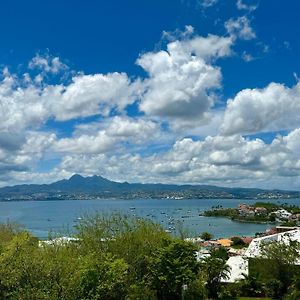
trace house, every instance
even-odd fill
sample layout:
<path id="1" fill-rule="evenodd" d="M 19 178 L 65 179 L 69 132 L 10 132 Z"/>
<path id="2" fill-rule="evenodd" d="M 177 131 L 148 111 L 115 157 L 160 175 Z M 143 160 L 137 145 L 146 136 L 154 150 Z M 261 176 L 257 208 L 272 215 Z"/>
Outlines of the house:
<path id="1" fill-rule="evenodd" d="M 199 244 L 205 241 L 201 238 L 199 237 L 195 237 L 193 238 L 185 238 L 185 241 L 190 242 L 194 244 Z"/>
<path id="2" fill-rule="evenodd" d="M 248 262 L 246 258 L 242 256 L 230 256 L 226 264 L 230 266 L 230 274 L 228 278 L 226 279 L 221 280 L 222 282 L 231 283 L 240 280 L 244 278 L 244 274 L 248 274 Z"/>
<path id="3" fill-rule="evenodd" d="M 277 227 L 271 227 L 273 228 L 266 229 L 265 234 L 263 234 L 263 236 L 277 234 L 277 232 L 278 234 Z"/>
<path id="4" fill-rule="evenodd" d="M 246 248 L 237 249 L 235 248 L 229 248 L 228 253 L 229 256 L 243 256 L 246 250 Z"/>
<path id="5" fill-rule="evenodd" d="M 243 237 L 241 238 L 244 243 L 248 245 L 252 242 L 253 238 L 251 237 Z"/>
<path id="6" fill-rule="evenodd" d="M 276 226 L 276 230 L 278 234 L 279 233 L 293 230 L 297 229 L 299 227 L 295 226 L 291 227 L 292 226 Z"/>
<path id="7" fill-rule="evenodd" d="M 217 243 L 221 246 L 226 247 L 230 247 L 232 245 L 233 241 L 229 239 L 220 239 L 216 241 L 218 242 Z"/>
<path id="8" fill-rule="evenodd" d="M 80 241 L 78 238 L 70 237 L 61 237 L 57 238 L 43 241 L 39 241 L 39 245 L 40 247 L 49 245 L 53 246 L 54 245 L 58 245 L 60 246 L 72 243 L 76 243 Z"/>
<path id="9" fill-rule="evenodd" d="M 279 209 L 281 210 L 278 210 L 274 212 L 275 216 L 279 219 L 285 219 L 285 220 L 289 219 L 292 215 L 291 213 L 284 209 Z"/>
<path id="10" fill-rule="evenodd" d="M 238 211 L 241 216 L 245 216 L 254 215 L 255 213 L 254 208 L 245 204 L 240 204 L 238 207 Z"/>
<path id="11" fill-rule="evenodd" d="M 248 275 L 249 265 L 249 258 L 259 258 L 261 255 L 261 245 L 264 243 L 273 242 L 277 242 L 284 243 L 288 245 L 291 241 L 296 241 L 300 242 L 300 228 L 297 229 L 265 236 L 253 239 L 251 242 L 244 255 L 237 256 L 233 256 L 228 259 L 227 264 L 231 269 L 228 279 L 224 279 L 221 281 L 229 283 L 243 278 L 243 274 Z M 296 265 L 300 265 L 300 256 L 296 263 Z"/>
<path id="12" fill-rule="evenodd" d="M 258 215 L 266 215 L 267 213 L 267 209 L 264 207 L 256 207 L 255 209 L 255 213 Z"/>

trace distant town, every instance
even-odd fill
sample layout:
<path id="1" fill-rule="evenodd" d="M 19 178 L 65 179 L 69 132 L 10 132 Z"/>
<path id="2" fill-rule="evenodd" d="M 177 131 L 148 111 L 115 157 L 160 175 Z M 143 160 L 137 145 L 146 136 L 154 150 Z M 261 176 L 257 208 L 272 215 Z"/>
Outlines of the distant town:
<path id="1" fill-rule="evenodd" d="M 49 184 L 40 184 L 21 185 L 5 187 L 0 189 L 0 201 L 59 200 L 82 200 L 89 199 L 93 200 L 110 199 L 174 199 L 178 200 L 187 199 L 279 199 L 300 198 L 300 191 L 267 190 L 248 188 L 231 188 L 214 186 L 200 185 L 180 185 L 158 184 L 122 183 L 111 181 L 100 176 L 83 177 L 77 174 L 68 179 L 62 180 Z"/>

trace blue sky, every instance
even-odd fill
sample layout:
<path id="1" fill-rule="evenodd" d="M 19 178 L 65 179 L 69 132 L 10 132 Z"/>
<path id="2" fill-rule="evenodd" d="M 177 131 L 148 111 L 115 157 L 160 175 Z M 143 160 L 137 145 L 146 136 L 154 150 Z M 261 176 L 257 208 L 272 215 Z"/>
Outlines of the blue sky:
<path id="1" fill-rule="evenodd" d="M 300 8 L 298 1 L 231 0 L 113 1 L 12 1 L 1 3 L 0 32 L 1 36 L 0 65 L 2 72 L 0 79 L 0 185 L 34 182 L 49 182 L 79 173 L 83 175 L 101 175 L 117 181 L 185 183 L 299 189 L 300 177 L 300 86 L 299 41 L 300 21 L 297 15 Z"/>

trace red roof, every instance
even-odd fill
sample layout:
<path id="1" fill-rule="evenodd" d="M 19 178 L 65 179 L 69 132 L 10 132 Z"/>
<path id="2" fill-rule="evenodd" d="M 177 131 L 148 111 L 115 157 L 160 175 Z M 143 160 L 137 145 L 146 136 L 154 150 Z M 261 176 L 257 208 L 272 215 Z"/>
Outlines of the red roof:
<path id="1" fill-rule="evenodd" d="M 250 244 L 253 239 L 252 237 L 243 237 L 242 239 L 244 243 L 249 244 Z"/>

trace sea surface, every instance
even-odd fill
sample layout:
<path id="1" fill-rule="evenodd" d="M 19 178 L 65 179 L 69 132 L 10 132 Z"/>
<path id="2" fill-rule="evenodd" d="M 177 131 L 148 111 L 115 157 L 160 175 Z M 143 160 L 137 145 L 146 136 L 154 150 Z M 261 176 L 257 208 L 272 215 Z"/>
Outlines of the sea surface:
<path id="1" fill-rule="evenodd" d="M 175 233 L 175 228 L 182 226 L 187 230 L 190 236 L 198 236 L 202 231 L 207 231 L 213 234 L 216 238 L 233 236 L 237 235 L 242 236 L 252 236 L 257 232 L 262 232 L 271 227 L 271 224 L 256 224 L 235 222 L 225 218 L 206 217 L 198 215 L 204 211 L 209 209 L 213 206 L 220 205 L 224 207 L 237 207 L 238 204 L 243 203 L 251 204 L 258 200 L 230 200 L 218 199 L 176 200 L 159 199 L 157 200 L 148 199 L 132 200 L 87 200 L 41 201 L 5 202 L 0 202 L 0 223 L 8 221 L 15 222 L 22 225 L 36 236 L 42 239 L 48 239 L 49 233 L 54 234 L 68 235 L 74 233 L 76 224 L 80 219 L 86 215 L 92 215 L 96 213 L 119 213 L 147 218 L 159 223 L 167 230 Z M 282 199 L 280 200 L 268 200 L 268 202 L 281 203 L 285 203 L 300 205 L 300 199 Z"/>

